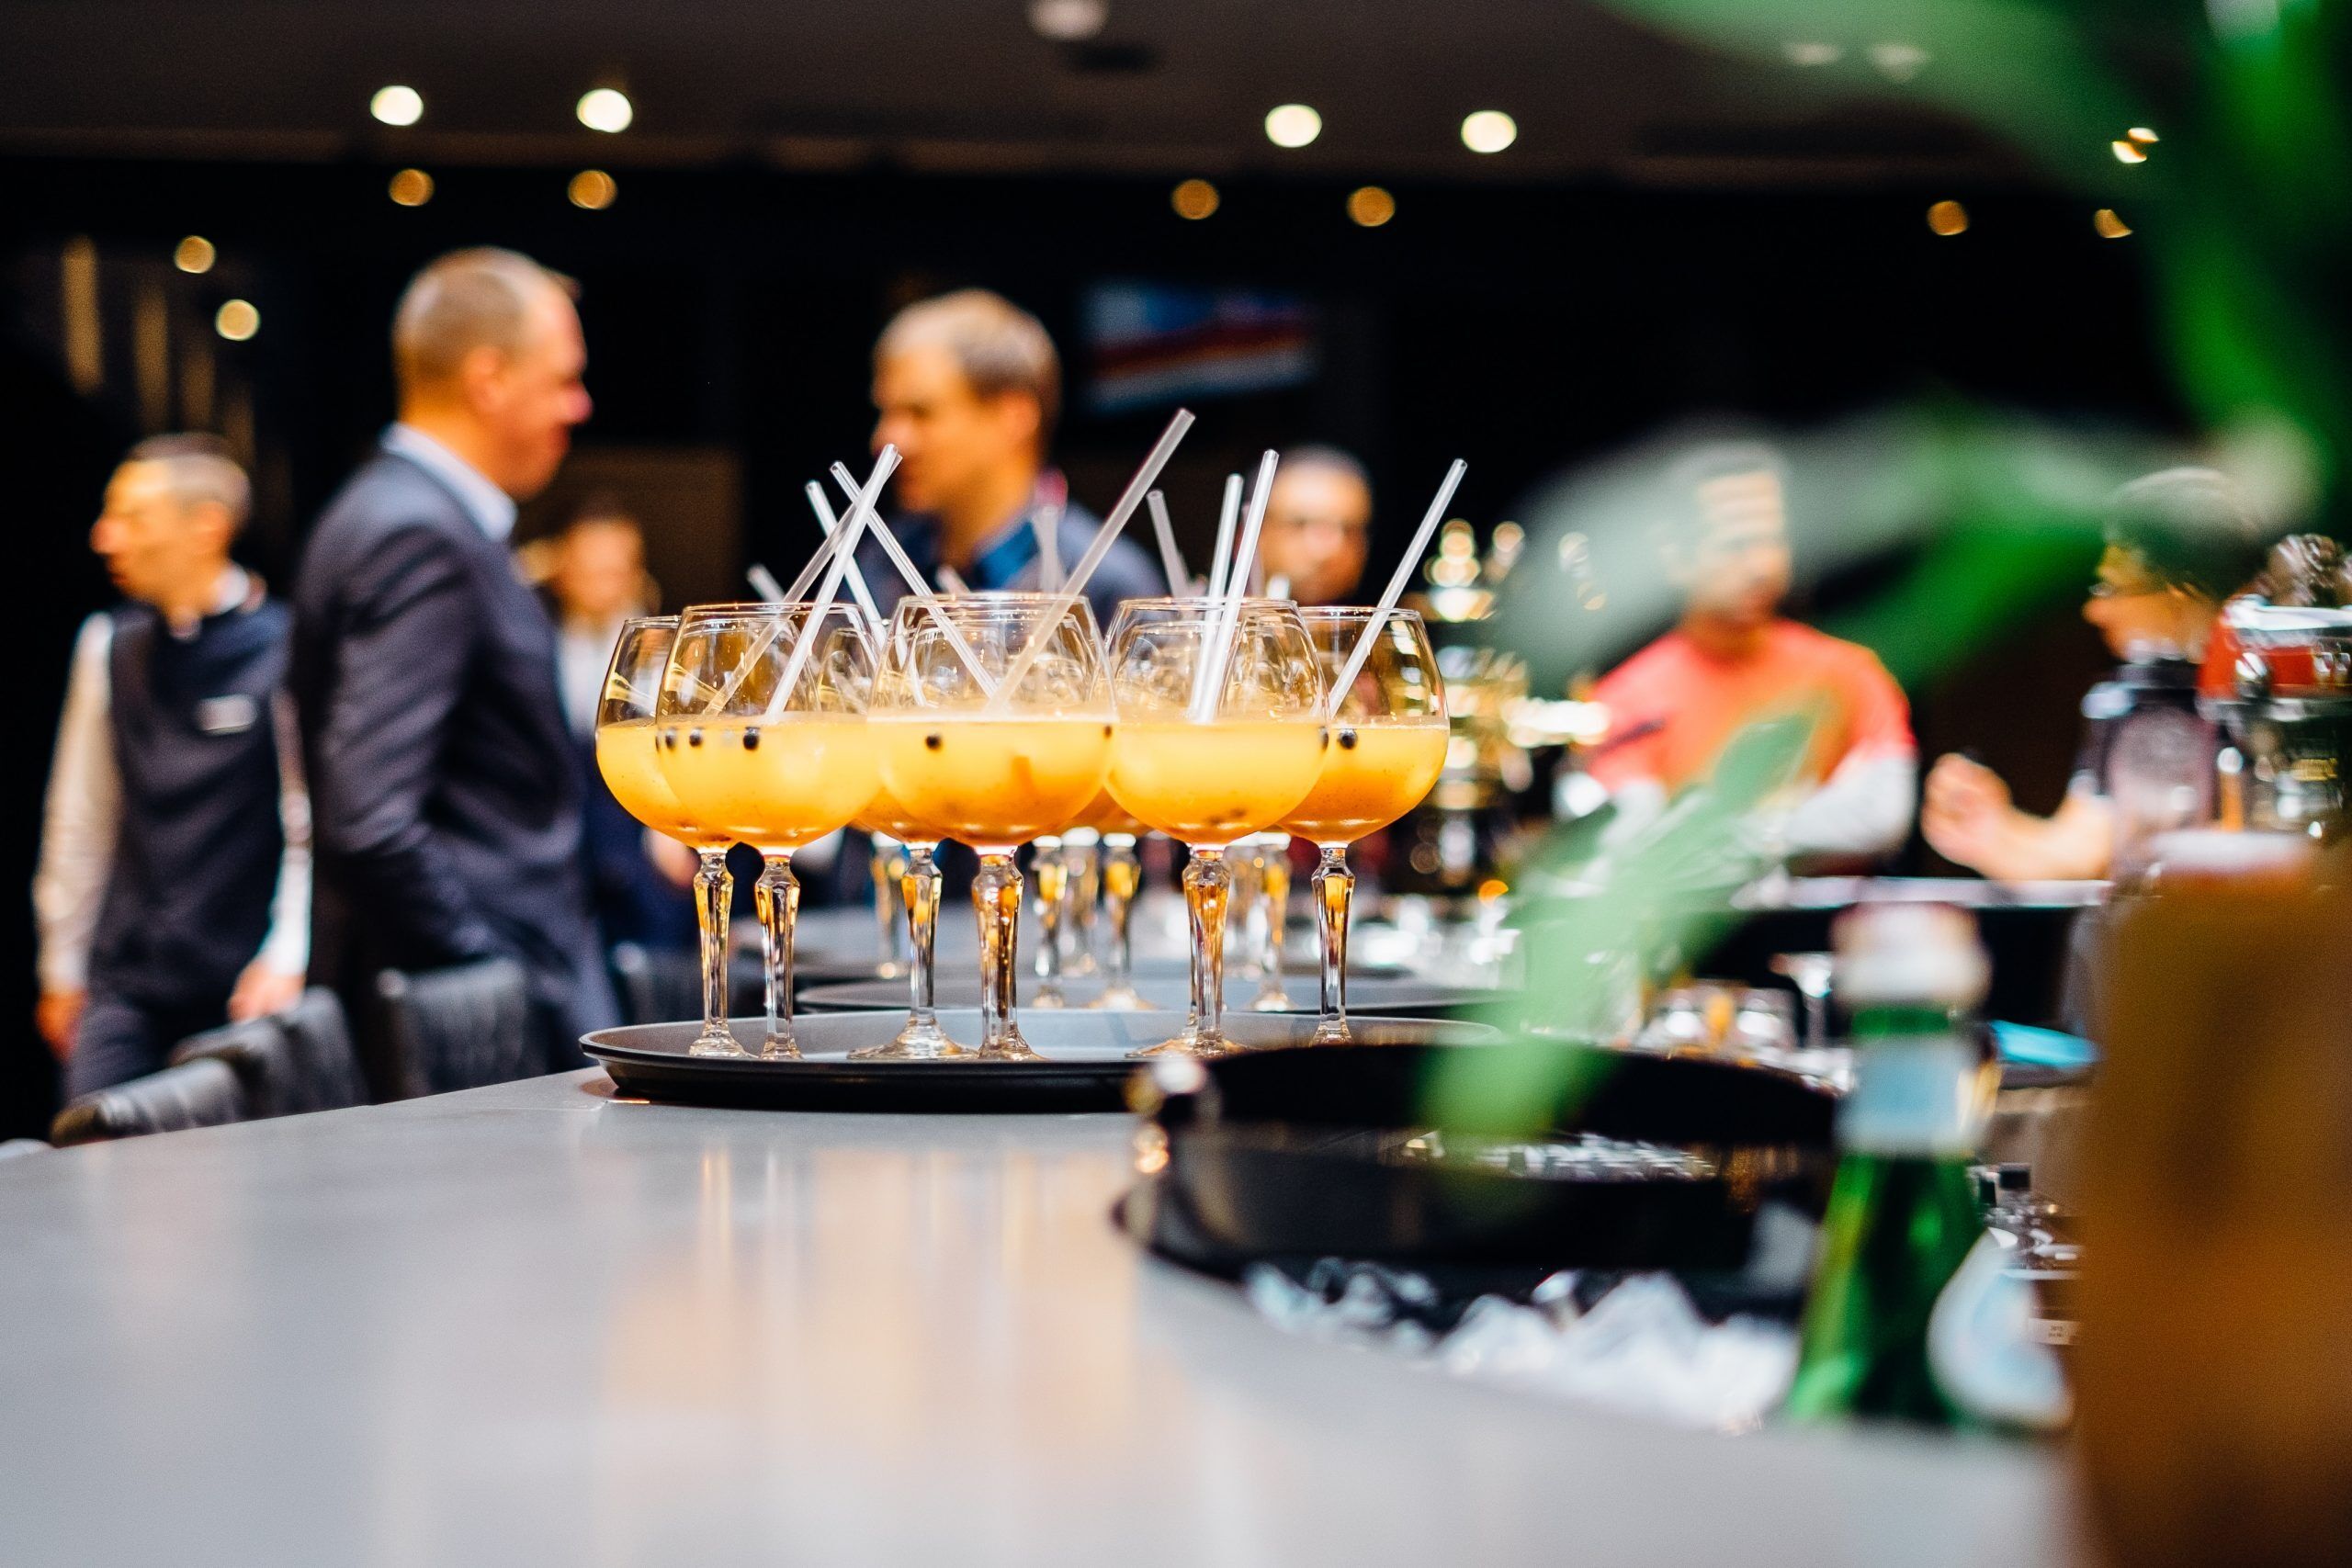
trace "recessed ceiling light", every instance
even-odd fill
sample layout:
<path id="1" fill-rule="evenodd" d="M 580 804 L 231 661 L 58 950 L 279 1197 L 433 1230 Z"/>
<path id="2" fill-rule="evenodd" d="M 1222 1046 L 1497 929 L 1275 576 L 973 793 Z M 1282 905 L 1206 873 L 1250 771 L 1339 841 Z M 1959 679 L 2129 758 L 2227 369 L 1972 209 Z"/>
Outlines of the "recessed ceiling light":
<path id="1" fill-rule="evenodd" d="M 232 342 L 243 342 L 253 337 L 258 330 L 260 317 L 256 307 L 243 299 L 232 299 L 224 302 L 216 312 L 215 328 L 220 336 Z"/>
<path id="2" fill-rule="evenodd" d="M 214 244 L 203 236 L 190 235 L 180 241 L 174 251 L 174 262 L 180 271 L 191 274 L 202 274 L 209 271 L 215 264 L 217 254 Z"/>
<path id="3" fill-rule="evenodd" d="M 412 87 L 395 85 L 382 87 L 374 94 L 370 101 L 370 113 L 379 122 L 396 127 L 413 126 L 421 119 L 424 106 L 421 95 Z"/>
<path id="4" fill-rule="evenodd" d="M 1204 220 L 1214 214 L 1220 205 L 1220 194 L 1215 185 L 1205 179 L 1191 178 L 1182 182 L 1171 191 L 1170 201 L 1173 210 L 1182 218 L 1192 220 Z"/>
<path id="5" fill-rule="evenodd" d="M 1275 145 L 1288 149 L 1302 148 L 1313 142 L 1319 135 L 1323 121 L 1318 112 L 1309 106 L 1293 103 L 1278 106 L 1266 115 L 1264 124 L 1266 135 Z"/>
<path id="6" fill-rule="evenodd" d="M 1080 41 L 1098 36 L 1107 24 L 1108 7 L 1105 0 L 1030 0 L 1028 15 L 1032 28 L 1043 37 L 1061 41 Z"/>
<path id="7" fill-rule="evenodd" d="M 628 96 L 617 89 L 607 86 L 592 89 L 578 100 L 576 113 L 580 122 L 589 129 L 606 133 L 617 133 L 628 129 L 633 120 L 633 107 Z"/>
<path id="8" fill-rule="evenodd" d="M 1518 132 L 1515 121 L 1508 113 L 1492 109 L 1476 111 L 1467 116 L 1461 124 L 1460 134 L 1464 144 L 1474 152 L 1490 154 L 1504 151 L 1515 141 Z"/>

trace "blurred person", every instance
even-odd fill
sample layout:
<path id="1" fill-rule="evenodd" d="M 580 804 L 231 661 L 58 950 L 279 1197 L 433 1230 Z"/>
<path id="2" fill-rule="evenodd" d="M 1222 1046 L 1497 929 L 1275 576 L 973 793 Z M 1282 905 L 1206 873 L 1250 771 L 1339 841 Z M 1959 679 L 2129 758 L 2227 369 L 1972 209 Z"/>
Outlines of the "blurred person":
<path id="1" fill-rule="evenodd" d="M 113 474 L 90 543 L 130 603 L 89 618 L 75 646 L 49 786 L 34 895 L 39 931 L 39 1029 L 63 1062 L 65 1093 L 78 1095 L 156 1071 L 187 1035 L 284 1009 L 300 997 L 309 953 L 311 879 L 307 807 L 284 685 L 290 614 L 229 555 L 251 509 L 248 477 L 215 439 L 177 434 L 141 442 Z"/>
<path id="2" fill-rule="evenodd" d="M 1307 606 L 1351 604 L 1358 592 L 1367 561 L 1373 500 L 1369 478 L 1358 460 L 1331 446 L 1309 446 L 1283 454 L 1278 469 L 1262 529 L 1261 557 L 1269 591 Z"/>
<path id="3" fill-rule="evenodd" d="M 975 591 L 1035 589 L 1040 581 L 1041 551 L 1033 521 L 1046 508 L 1059 511 L 1056 538 L 1063 571 L 1072 570 L 1094 536 L 1099 519 L 1069 501 L 1067 483 L 1045 464 L 1060 406 L 1061 369 L 1052 340 L 1037 319 L 990 291 L 967 289 L 910 305 L 890 321 L 876 344 L 872 396 L 878 413 L 873 442 L 898 446 L 902 459 L 895 478 L 898 500 L 912 515 L 892 525 L 915 566 L 934 581 L 942 565 L 951 568 Z M 1150 555 L 1131 538 L 1119 539 L 1085 588 L 1100 626 L 1106 629 L 1120 600 L 1169 592 Z M 904 587 L 877 545 L 860 550 L 860 568 L 887 613 Z"/>
<path id="4" fill-rule="evenodd" d="M 1685 599 L 1679 625 L 1601 679 L 1591 695 L 1611 713 L 1611 730 L 1591 759 L 1590 773 L 1611 792 L 1624 820 L 1642 821 L 1668 797 L 1707 776 L 1729 741 L 1756 720 L 1792 716 L 1807 716 L 1814 724 L 1796 795 L 1771 834 L 1789 856 L 1858 862 L 1891 855 L 1909 835 L 1917 778 L 1916 749 L 1904 694 L 1872 651 L 1785 618 L 1780 611 L 1792 583 L 1783 468 L 1776 452 L 1760 443 L 1709 443 L 1675 463 L 1667 479 L 1664 558 L 1668 575 Z"/>
<path id="5" fill-rule="evenodd" d="M 2257 574 L 2268 534 L 2223 476 L 2209 468 L 2181 468 L 2150 475 L 2120 489 L 2112 502 L 2105 528 L 2106 546 L 2083 612 L 2120 663 L 2114 677 L 2093 687 L 2084 698 L 2085 737 L 2074 775 L 2058 811 L 2045 818 L 2017 808 L 2006 780 L 1975 760 L 1954 753 L 1940 758 L 1928 776 L 1922 815 L 1923 835 L 1944 858 L 1998 880 L 2097 879 L 2133 867 L 2150 836 L 2211 818 L 2220 735 L 2196 710 L 2198 676 L 2224 601 Z"/>
<path id="6" fill-rule="evenodd" d="M 696 859 L 688 848 L 638 823 L 612 795 L 594 759 L 594 724 L 613 649 L 628 617 L 654 613 L 652 582 L 645 569 L 643 528 L 615 496 L 592 496 L 549 542 L 544 588 L 558 639 L 558 681 L 582 777 L 584 861 L 600 932 L 606 946 L 625 942 L 666 948 L 691 946 L 696 929 L 688 888 Z"/>
<path id="7" fill-rule="evenodd" d="M 418 273 L 400 299 L 391 331 L 400 412 L 380 446 L 329 503 L 311 536 L 298 581 L 292 678 L 308 736 L 319 852 L 321 961 L 365 1020 L 376 974 L 510 956 L 526 970 L 548 1066 L 582 1065 L 576 1036 L 616 1019 L 582 871 L 582 785 L 557 681 L 557 637 L 545 609 L 515 572 L 507 544 L 518 503 L 549 483 L 592 405 L 582 380 L 586 354 L 569 282 L 514 252 L 480 248 L 446 254 Z"/>

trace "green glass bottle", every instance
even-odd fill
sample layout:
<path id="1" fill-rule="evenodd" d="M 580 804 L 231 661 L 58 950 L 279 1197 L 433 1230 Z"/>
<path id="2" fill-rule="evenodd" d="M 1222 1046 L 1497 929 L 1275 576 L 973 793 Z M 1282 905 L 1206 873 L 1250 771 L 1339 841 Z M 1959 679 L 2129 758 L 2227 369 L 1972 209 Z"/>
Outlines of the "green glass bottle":
<path id="1" fill-rule="evenodd" d="M 1984 995 L 1987 964 L 1968 916 L 1941 906 L 1875 906 L 1852 910 L 1838 925 L 1836 987 L 1850 1012 L 1856 1080 L 1838 1115 L 1839 1157 L 1804 1319 L 1799 1364 L 1784 1412 L 1799 1421 L 1864 1416 L 1956 1427 L 1967 1419 L 1939 1386 L 1928 1361 L 1928 1329 L 1937 1300 L 1984 1229 L 1969 1171 L 1990 1101 L 1986 1066 L 1968 1021 Z"/>

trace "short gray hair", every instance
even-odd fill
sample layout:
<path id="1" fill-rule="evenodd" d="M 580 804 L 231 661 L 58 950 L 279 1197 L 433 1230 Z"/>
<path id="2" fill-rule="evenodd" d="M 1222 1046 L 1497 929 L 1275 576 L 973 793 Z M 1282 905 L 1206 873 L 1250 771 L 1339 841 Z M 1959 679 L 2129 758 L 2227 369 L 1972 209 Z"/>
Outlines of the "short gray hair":
<path id="1" fill-rule="evenodd" d="M 396 378 L 402 394 L 447 382 L 473 349 L 486 345 L 512 354 L 521 347 L 533 302 L 539 290 L 551 288 L 570 299 L 577 294 L 573 281 L 512 250 L 481 247 L 447 254 L 421 269 L 403 292 L 394 315 L 392 343 Z"/>
<path id="2" fill-rule="evenodd" d="M 241 530 L 251 514 L 252 492 L 249 478 L 225 441 L 212 435 L 190 433 L 156 436 L 140 442 L 123 457 L 124 464 L 153 465 L 162 471 L 166 491 L 183 510 L 204 504 L 218 504 L 227 513 L 232 531 Z"/>
<path id="3" fill-rule="evenodd" d="M 1051 433 L 1059 414 L 1061 389 L 1060 361 L 1049 334 L 1037 318 L 992 291 L 971 288 L 917 302 L 900 310 L 884 330 L 874 351 L 876 364 L 918 346 L 935 345 L 947 350 L 978 395 L 989 399 L 1012 391 L 1034 397 L 1040 411 L 1040 443 Z"/>

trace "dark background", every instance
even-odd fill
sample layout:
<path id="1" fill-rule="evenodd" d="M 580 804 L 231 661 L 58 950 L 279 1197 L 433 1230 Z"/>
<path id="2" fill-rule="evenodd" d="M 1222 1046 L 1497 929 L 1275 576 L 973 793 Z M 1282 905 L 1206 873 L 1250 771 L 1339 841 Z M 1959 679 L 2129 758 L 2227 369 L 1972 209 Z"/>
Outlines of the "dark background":
<path id="1" fill-rule="evenodd" d="M 189 96 L 164 32 L 124 41 L 162 96 L 64 96 L 19 52 L 0 81 L 19 95 L 0 120 L 0 448 L 21 565 L 10 600 L 26 804 L 0 852 L 12 961 L 0 989 L 0 1136 L 40 1130 L 54 1087 L 31 1024 L 30 877 L 42 784 L 74 626 L 108 596 L 85 539 L 109 466 L 133 439 L 204 412 L 254 455 L 260 502 L 245 554 L 281 582 L 309 520 L 391 415 L 386 332 L 396 292 L 419 263 L 461 243 L 511 244 L 580 279 L 596 412 L 568 475 L 526 528 L 592 483 L 616 483 L 643 507 L 669 601 L 734 594 L 749 558 L 789 574 L 814 537 L 797 486 L 865 447 L 867 351 L 895 306 L 944 287 L 983 283 L 1037 310 L 1066 345 L 1072 385 L 1058 452 L 1080 500 L 1105 508 L 1166 415 L 1090 416 L 1073 328 L 1083 289 L 1102 279 L 1293 288 L 1317 306 L 1321 367 L 1308 387 L 1196 403 L 1202 420 L 1165 481 L 1190 556 L 1204 555 L 1220 478 L 1271 445 L 1330 440 L 1366 457 L 1379 498 L 1374 572 L 1384 575 L 1450 457 L 1471 464 L 1454 511 L 1487 530 L 1562 470 L 1699 412 L 1747 412 L 1800 432 L 1892 402 L 1962 398 L 2169 433 L 2181 423 L 2146 338 L 2137 248 L 2095 236 L 2086 200 L 2035 186 L 2014 161 L 1900 105 L 1862 117 L 1755 82 L 1578 6 L 1503 7 L 1477 40 L 1500 77 L 1577 42 L 1514 102 L 1528 155 L 1474 161 L 1448 140 L 1463 108 L 1498 100 L 1445 85 L 1471 67 L 1440 49 L 1433 75 L 1392 58 L 1419 22 L 1385 3 L 1347 11 L 1388 51 L 1321 91 L 1255 85 L 1265 62 L 1238 48 L 1204 95 L 1165 78 L 1192 37 L 1170 7 L 1118 6 L 1104 47 L 1164 28 L 1150 62 L 1098 69 L 1029 35 L 1015 6 L 987 17 L 1005 99 L 1059 104 L 1038 120 L 956 120 L 989 85 L 926 53 L 860 107 L 725 108 L 727 36 L 709 15 L 672 42 L 715 71 L 717 108 L 673 88 L 673 117 L 737 117 L 660 137 L 663 96 L 629 78 L 646 133 L 599 139 L 563 125 L 571 92 L 464 96 L 353 47 L 306 62 L 296 39 L 258 36 Z M 2101 658 L 2075 614 L 2082 579 L 2052 584 L 1998 649 L 1913 695 L 1924 753 L 1968 744 L 2018 779 L 2023 804 L 2054 805 L 2075 739 L 2074 706 Z M 554 75 L 545 59 L 451 59 L 475 25 L 493 42 L 520 22 L 492 6 L 409 21 L 412 55 L 467 84 Z M 31 4 L 0 20 L 68 80 L 98 79 L 64 41 L 116 11 L 153 23 L 157 7 Z M 84 241 L 96 253 L 103 374 L 77 388 L 64 355 L 62 257 Z M 431 128 L 454 97 L 481 126 L 401 141 L 365 125 L 366 93 L 396 79 L 426 88 Z M 1292 96 L 1323 104 L 1330 131 L 1300 160 L 1272 160 L 1255 118 Z M 1396 102 L 1352 145 L 1331 106 L 1387 83 Z M 1346 218 L 1346 193 L 1372 178 L 1396 193 L 1395 221 L 1367 231 Z M 1169 190 L 1195 172 L 1216 178 L 1223 205 L 1204 222 L 1177 218 Z M 620 182 L 608 211 L 573 209 L 565 184 L 592 161 Z M 212 311 L 232 295 L 260 308 L 261 331 L 243 344 L 212 336 Z M 1831 610 L 1883 577 L 1884 559 L 1812 586 L 1813 607 Z M 140 367 L 162 332 L 175 367 L 209 358 L 212 394 Z M 409 209 L 386 197 L 393 171 L 430 167 L 434 199 Z M 210 274 L 175 271 L 172 246 L 194 232 L 219 247 Z M 1966 234 L 1932 235 L 1926 208 L 1947 197 L 1968 203 Z M 355 7 L 319 6 L 335 39 L 372 38 Z M 747 8 L 712 7 L 755 39 L 765 24 Z M 526 134 L 505 122 L 527 110 L 552 125 Z"/>

